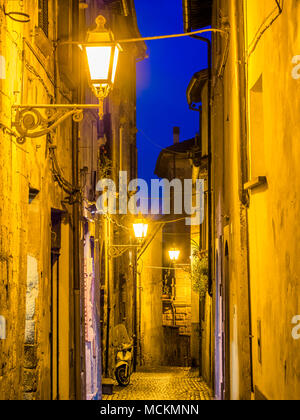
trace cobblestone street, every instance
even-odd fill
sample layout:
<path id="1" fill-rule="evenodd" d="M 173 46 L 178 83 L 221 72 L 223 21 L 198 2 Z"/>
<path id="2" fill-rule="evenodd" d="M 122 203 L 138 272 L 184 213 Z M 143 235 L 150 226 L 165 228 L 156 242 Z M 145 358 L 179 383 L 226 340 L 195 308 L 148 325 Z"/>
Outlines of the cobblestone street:
<path id="1" fill-rule="evenodd" d="M 189 368 L 162 368 L 157 371 L 138 372 L 132 375 L 131 384 L 126 388 L 121 388 L 116 384 L 114 387 L 114 394 L 111 396 L 103 396 L 103 400 L 146 400 L 150 401 L 161 400 L 183 400 L 187 401 L 192 400 L 211 400 L 213 395 L 203 380 L 198 377 L 198 372 Z"/>

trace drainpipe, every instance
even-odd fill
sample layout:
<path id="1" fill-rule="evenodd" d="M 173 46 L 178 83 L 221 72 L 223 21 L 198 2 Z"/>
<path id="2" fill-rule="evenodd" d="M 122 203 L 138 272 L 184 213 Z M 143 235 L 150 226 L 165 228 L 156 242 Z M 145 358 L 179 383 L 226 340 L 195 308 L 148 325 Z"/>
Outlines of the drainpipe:
<path id="1" fill-rule="evenodd" d="M 73 315 L 74 337 L 74 360 L 74 384 L 75 400 L 86 400 L 85 389 L 85 379 L 81 372 L 85 372 L 85 345 L 84 340 L 85 322 L 84 318 L 82 289 L 81 279 L 81 275 L 83 268 L 83 257 L 81 250 L 80 243 L 81 239 L 80 235 L 81 227 L 80 217 L 81 213 L 81 204 L 77 202 L 73 205 L 73 252 L 73 271 L 74 275 L 73 286 Z M 79 184 L 79 154 L 78 143 L 79 129 L 77 124 L 72 121 L 72 184 L 77 187 Z M 77 8 L 74 14 L 74 25 L 76 32 L 72 36 L 78 39 L 80 30 L 79 29 L 80 17 Z M 82 85 L 76 90 L 74 90 L 72 97 L 74 104 L 74 98 L 76 104 L 78 99 L 83 97 Z M 75 58 L 78 63 L 78 56 Z M 81 70 L 79 70 L 79 75 L 81 74 Z"/>
<path id="2" fill-rule="evenodd" d="M 135 256 L 134 267 L 132 271 L 133 275 L 133 335 L 134 347 L 133 368 L 134 372 L 138 371 L 137 370 L 137 365 L 138 347 L 138 343 L 137 322 L 137 286 L 138 288 L 137 281 L 137 255 L 135 252 Z"/>
<path id="3" fill-rule="evenodd" d="M 81 331 L 81 319 L 82 312 L 80 286 L 80 254 L 79 245 L 80 239 L 79 235 L 80 225 L 80 217 L 79 202 L 73 205 L 73 224 L 74 256 L 73 260 L 74 282 L 74 334 L 75 356 L 75 394 L 76 400 L 82 400 L 81 359 L 82 354 Z M 78 185 L 78 151 L 77 147 L 78 143 L 77 139 L 78 135 L 77 128 L 73 122 L 72 149 L 73 147 L 73 185 Z"/>
<path id="4" fill-rule="evenodd" d="M 254 392 L 253 359 L 253 336 L 252 313 L 251 283 L 250 264 L 249 235 L 249 222 L 248 218 L 249 198 L 248 192 L 244 190 L 244 185 L 248 180 L 248 164 L 247 141 L 248 132 L 247 125 L 247 65 L 240 64 L 238 67 L 238 72 L 239 82 L 241 87 L 239 95 L 240 109 L 241 110 L 240 133 L 240 192 L 239 190 L 240 201 L 245 210 L 245 238 L 247 265 L 248 302 L 249 332 L 249 352 L 250 364 L 249 368 L 250 372 L 250 382 L 251 392 Z M 244 7 L 242 3 L 239 7 L 237 4 L 237 17 L 240 29 L 240 36 L 237 37 L 238 41 L 238 52 L 241 62 L 242 63 L 246 63 L 245 54 L 245 38 L 244 15 Z"/>
<path id="5" fill-rule="evenodd" d="M 212 298 L 213 291 L 212 293 L 212 272 L 213 274 L 212 265 L 213 260 L 212 253 L 212 216 L 213 218 L 212 209 L 212 140 L 211 136 L 212 116 L 212 104 L 211 100 L 212 86 L 212 45 L 210 40 L 204 37 L 197 35 L 192 35 L 191 37 L 199 40 L 207 44 L 207 51 L 208 73 L 208 90 L 207 94 L 208 108 L 208 255 L 209 277 L 209 294 Z M 201 350 L 202 346 L 202 338 L 201 321 L 202 317 L 201 308 L 201 303 L 199 306 L 199 320 L 200 334 L 199 347 L 200 351 L 199 366 L 200 375 L 202 375 L 202 354 Z M 200 120 L 202 116 L 202 108 L 201 106 L 200 115 Z M 201 126 L 200 128 L 200 134 L 201 132 Z M 212 374 L 212 379 L 214 376 Z"/>
<path id="6" fill-rule="evenodd" d="M 209 293 L 212 297 L 212 215 L 212 152 L 211 132 L 212 118 L 212 105 L 211 101 L 212 83 L 212 48 L 211 41 L 207 38 L 196 35 L 192 35 L 191 37 L 197 39 L 206 43 L 207 45 L 208 53 L 207 57 L 208 63 L 208 119 L 208 214 L 209 218 L 208 223 L 208 247 L 209 269 Z"/>
<path id="7" fill-rule="evenodd" d="M 111 297 L 110 286 L 109 263 L 109 257 L 110 235 L 110 231 L 109 222 L 107 218 L 105 218 L 105 242 L 106 240 L 105 249 L 105 281 L 107 293 L 107 314 L 106 337 L 106 342 L 105 365 L 105 377 L 108 378 L 109 376 L 109 367 L 110 345 L 110 326 L 111 304 Z"/>

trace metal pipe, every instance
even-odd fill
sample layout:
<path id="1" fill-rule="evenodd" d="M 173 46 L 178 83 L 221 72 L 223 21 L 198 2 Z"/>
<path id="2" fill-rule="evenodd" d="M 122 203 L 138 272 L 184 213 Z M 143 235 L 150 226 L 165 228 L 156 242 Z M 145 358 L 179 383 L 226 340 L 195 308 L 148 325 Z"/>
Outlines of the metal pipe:
<path id="1" fill-rule="evenodd" d="M 109 249 L 109 245 L 110 233 L 108 227 L 109 220 L 105 217 L 105 238 L 106 242 L 105 249 L 105 279 L 107 294 L 107 305 L 106 328 L 106 343 L 105 372 L 105 376 L 109 378 L 109 348 L 110 334 L 109 330 L 110 326 L 110 317 L 111 307 L 110 286 L 109 263 L 109 255 L 108 251 Z"/>
<path id="2" fill-rule="evenodd" d="M 36 108 L 45 109 L 93 109 L 98 109 L 102 106 L 99 104 L 29 104 L 27 105 L 12 105 L 13 110 L 14 109 L 32 109 Z"/>
<path id="3" fill-rule="evenodd" d="M 212 272 L 213 274 L 212 265 L 213 260 L 212 255 L 212 216 L 213 218 L 212 209 L 212 154 L 211 133 L 212 111 L 211 95 L 212 91 L 212 44 L 210 40 L 204 37 L 196 35 L 192 35 L 191 37 L 199 40 L 207 44 L 208 77 L 208 90 L 207 94 L 208 106 L 208 170 L 208 236 L 208 250 L 209 292 L 210 296 L 212 296 Z M 201 349 L 202 345 L 202 337 L 201 320 L 202 318 L 201 303 L 199 302 L 199 369 L 200 377 L 202 374 L 202 353 Z M 200 119 L 201 119 L 203 110 L 201 108 Z"/>
<path id="4" fill-rule="evenodd" d="M 208 63 L 208 123 L 208 218 L 209 216 L 208 225 L 208 248 L 209 270 L 209 291 L 211 297 L 212 295 L 212 259 L 212 216 L 213 218 L 212 209 L 212 147 L 211 136 L 212 114 L 212 105 L 211 101 L 212 83 L 212 45 L 210 40 L 204 37 L 196 35 L 192 35 L 191 37 L 197 39 L 206 43 L 207 45 L 208 53 L 207 57 Z"/>
<path id="5" fill-rule="evenodd" d="M 142 292 L 143 290 L 141 277 L 141 273 L 137 273 L 138 278 L 139 298 L 139 305 L 138 328 L 138 345 L 139 353 L 140 367 L 142 364 L 142 344 L 141 333 L 142 313 Z"/>
<path id="6" fill-rule="evenodd" d="M 238 66 L 237 70 L 241 88 L 239 91 L 239 98 L 241 114 L 240 131 L 241 131 L 240 140 L 240 200 L 245 209 L 245 236 L 247 255 L 246 254 L 248 298 L 249 339 L 250 381 L 251 392 L 254 393 L 253 351 L 253 336 L 252 313 L 251 282 L 250 266 L 249 231 L 249 214 L 248 216 L 249 199 L 248 192 L 244 190 L 244 185 L 248 180 L 248 163 L 247 140 L 248 136 L 247 121 L 247 101 L 243 100 L 247 97 L 247 62 L 244 56 L 245 35 L 244 18 L 245 11 L 242 3 L 240 6 L 242 10 L 237 9 L 239 18 L 240 34 L 237 38 L 239 42 L 238 45 L 238 52 L 242 59 L 241 63 L 246 63 L 244 66 Z M 276 2 L 279 8 L 279 14 L 276 19 L 282 12 L 277 2 Z"/>
<path id="7" fill-rule="evenodd" d="M 133 273 L 133 333 L 134 347 L 133 352 L 134 350 L 133 367 L 135 373 L 137 369 L 137 359 L 138 347 L 137 326 L 137 254 L 135 251 L 135 258 L 134 267 L 132 271 Z"/>
<path id="8" fill-rule="evenodd" d="M 75 392 L 76 400 L 81 400 L 82 395 L 81 388 L 82 390 L 81 381 L 81 315 L 82 311 L 81 309 L 80 276 L 80 253 L 79 248 L 80 236 L 79 238 L 80 216 L 79 203 L 75 203 L 73 207 L 73 229 L 74 251 L 73 265 L 74 275 L 74 334 L 75 356 Z M 73 122 L 73 134 L 72 138 L 73 148 L 73 185 L 78 185 L 78 151 L 77 146 L 78 142 L 75 136 L 77 128 Z"/>
<path id="9" fill-rule="evenodd" d="M 81 277 L 81 270 L 80 235 L 80 203 L 75 203 L 73 207 L 73 224 L 72 228 L 73 232 L 73 271 L 74 275 L 73 286 L 73 296 L 74 336 L 75 358 L 74 381 L 75 386 L 74 388 L 76 401 L 83 399 L 84 386 L 83 386 L 81 373 L 84 367 L 84 359 L 82 340 L 82 323 L 82 312 Z M 76 188 L 79 184 L 79 168 L 78 145 L 78 125 L 72 121 L 72 153 L 73 157 L 72 162 L 72 183 Z M 77 90 L 77 101 L 80 94 L 79 90 Z M 67 105 L 59 105 L 58 108 L 63 107 L 67 107 Z M 41 108 L 45 108 L 42 104 Z M 48 108 L 53 108 L 53 105 Z"/>

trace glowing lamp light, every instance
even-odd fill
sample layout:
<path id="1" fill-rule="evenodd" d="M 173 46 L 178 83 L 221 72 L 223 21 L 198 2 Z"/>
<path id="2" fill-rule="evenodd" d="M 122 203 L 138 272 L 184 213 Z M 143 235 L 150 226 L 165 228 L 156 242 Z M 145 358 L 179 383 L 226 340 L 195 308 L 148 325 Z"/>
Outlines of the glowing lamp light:
<path id="1" fill-rule="evenodd" d="M 176 261 L 178 260 L 180 255 L 180 251 L 174 248 L 175 249 L 170 250 L 169 252 L 169 256 L 171 261 Z"/>
<path id="2" fill-rule="evenodd" d="M 148 225 L 145 220 L 144 220 L 140 217 L 133 225 L 134 232 L 137 239 L 145 239 L 147 235 L 148 229 Z"/>
<path id="3" fill-rule="evenodd" d="M 106 19 L 101 15 L 97 17 L 96 22 L 97 26 L 95 30 L 89 32 L 88 36 L 87 43 L 82 46 L 85 52 L 87 60 L 90 78 L 90 83 L 95 94 L 100 101 L 107 97 L 114 84 L 118 63 L 119 54 L 122 49 L 120 45 L 115 42 L 112 31 L 105 29 Z"/>

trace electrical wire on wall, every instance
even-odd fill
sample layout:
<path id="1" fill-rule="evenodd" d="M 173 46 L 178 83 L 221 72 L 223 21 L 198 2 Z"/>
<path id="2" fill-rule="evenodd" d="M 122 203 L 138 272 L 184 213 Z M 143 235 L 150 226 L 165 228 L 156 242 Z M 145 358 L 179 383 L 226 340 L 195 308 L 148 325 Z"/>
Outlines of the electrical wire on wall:
<path id="1" fill-rule="evenodd" d="M 30 153 L 27 151 L 18 144 L 17 141 L 13 140 L 13 138 L 17 138 L 16 139 L 20 136 L 12 130 L 7 126 L 4 124 L 0 122 L 0 131 L 1 129 L 3 133 L 9 135 L 12 143 L 20 150 L 27 154 Z"/>
<path id="2" fill-rule="evenodd" d="M 13 11 L 9 12 L 6 12 L 5 6 L 4 4 L 1 8 L 5 16 L 16 22 L 21 23 L 29 23 L 31 20 L 30 15 L 22 12 L 17 12 Z"/>
<path id="3" fill-rule="evenodd" d="M 82 202 L 82 192 L 80 188 L 76 187 L 73 186 L 70 182 L 65 179 L 59 166 L 55 152 L 56 148 L 55 146 L 50 146 L 49 149 L 49 155 L 52 165 L 51 171 L 52 171 L 54 178 L 54 179 L 62 189 L 64 192 L 68 194 L 66 201 L 71 205 L 76 204 L 74 203 Z"/>
<path id="4" fill-rule="evenodd" d="M 275 0 L 276 6 L 274 10 L 270 13 L 262 23 L 258 29 L 252 41 L 249 45 L 248 47 L 247 58 L 247 62 L 249 59 L 256 49 L 256 48 L 266 31 L 270 28 L 283 12 L 284 4 L 284 0 L 280 2 L 279 0 Z M 273 15 L 276 13 L 275 17 Z"/>

